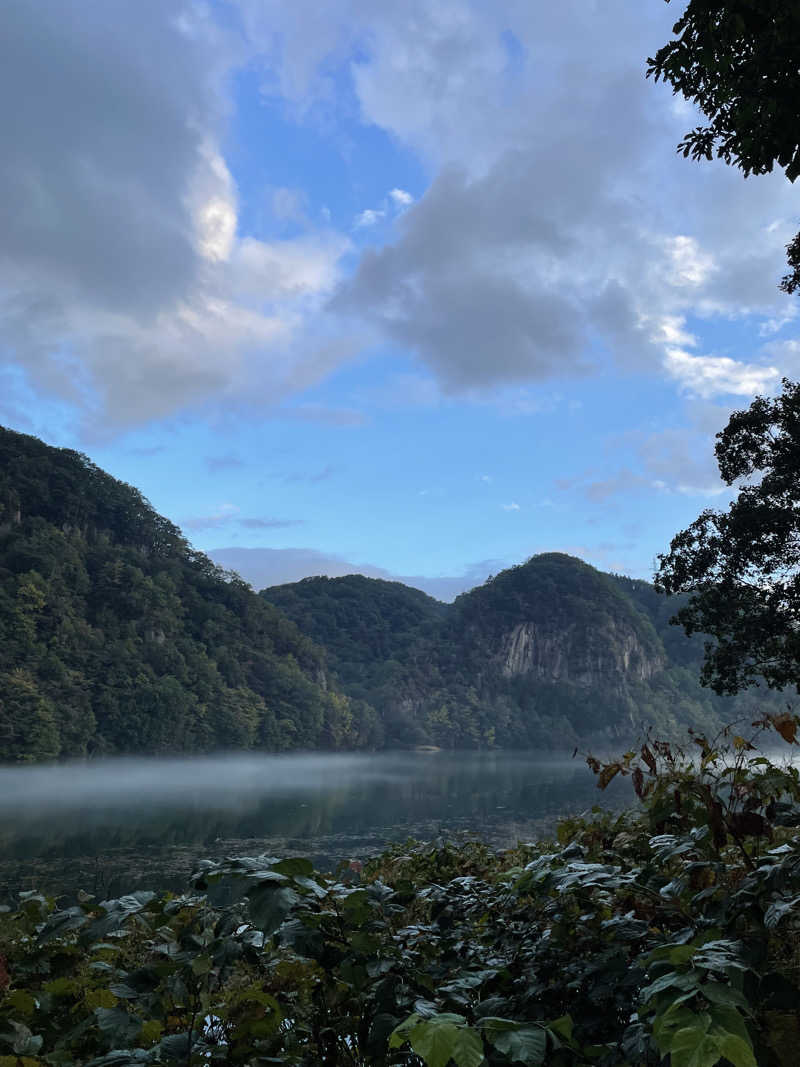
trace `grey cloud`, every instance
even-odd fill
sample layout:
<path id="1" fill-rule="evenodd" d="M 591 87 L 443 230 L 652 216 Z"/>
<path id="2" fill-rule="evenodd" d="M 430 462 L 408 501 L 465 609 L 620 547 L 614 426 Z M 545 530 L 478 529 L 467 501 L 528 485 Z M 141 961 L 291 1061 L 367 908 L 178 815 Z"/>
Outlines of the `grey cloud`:
<path id="1" fill-rule="evenodd" d="M 686 493 L 712 495 L 723 490 L 714 453 L 713 440 L 707 433 L 691 428 L 671 428 L 649 434 L 637 447 L 643 465 L 651 477 L 663 481 L 667 487 Z"/>
<path id="2" fill-rule="evenodd" d="M 180 522 L 180 527 L 193 533 L 219 528 L 226 525 L 231 521 L 232 513 L 218 513 L 206 516 L 197 516 L 185 517 Z"/>
<path id="3" fill-rule="evenodd" d="M 50 293 L 55 300 L 85 299 L 94 304 L 150 316 L 184 293 L 196 275 L 197 259 L 192 244 L 186 184 L 199 163 L 203 130 L 213 123 L 218 107 L 208 79 L 208 59 L 200 45 L 177 27 L 183 5 L 173 0 L 109 0 L 99 8 L 74 0 L 7 0 L 0 8 L 0 137 L 4 153 L 0 169 L 0 268 L 6 280 L 29 281 L 33 292 Z"/>
<path id="4" fill-rule="evenodd" d="M 262 518 L 255 517 L 251 518 L 242 518 L 238 520 L 239 525 L 248 529 L 272 529 L 293 527 L 305 524 L 306 520 L 302 519 L 292 519 Z"/>
<path id="5" fill-rule="evenodd" d="M 401 241 L 379 250 L 366 250 L 354 279 L 342 287 L 331 303 L 333 310 L 363 314 L 399 343 L 412 347 L 434 370 L 446 386 L 458 388 L 545 377 L 581 367 L 583 332 L 579 310 L 568 293 L 545 278 L 542 264 L 535 261 L 536 252 L 549 250 L 557 236 L 551 220 L 533 207 L 525 191 L 527 168 L 518 152 L 498 166 L 507 179 L 497 188 L 494 171 L 487 179 L 473 183 L 464 172 L 448 170 L 437 179 L 422 201 L 405 216 Z M 512 207 L 507 169 L 518 167 L 516 195 Z"/>
<path id="6" fill-rule="evenodd" d="M 225 470 L 237 469 L 244 466 L 244 461 L 242 458 L 232 454 L 221 454 L 204 457 L 206 466 L 210 472 L 215 473 Z"/>
<path id="7" fill-rule="evenodd" d="M 652 487 L 652 481 L 634 473 L 628 469 L 622 469 L 616 474 L 606 479 L 591 482 L 583 487 L 583 491 L 588 499 L 597 502 L 602 502 L 615 495 Z"/>
<path id="8" fill-rule="evenodd" d="M 167 451 L 167 446 L 162 444 L 156 444 L 158 445 L 146 446 L 141 446 L 130 448 L 130 454 L 140 457 L 147 458 L 157 455 L 162 454 Z"/>
<path id="9" fill-rule="evenodd" d="M 316 484 L 327 480 L 335 473 L 336 469 L 332 464 L 327 464 L 318 470 L 307 472 L 295 472 L 286 476 L 283 481 L 288 484 L 295 483 L 303 483 Z"/>
<path id="10" fill-rule="evenodd" d="M 391 581 L 398 581 L 419 589 L 440 600 L 451 601 L 459 594 L 482 583 L 491 574 L 508 565 L 507 561 L 493 560 L 480 561 L 467 568 L 461 575 L 443 576 L 397 575 L 383 568 L 367 564 L 354 564 L 340 556 L 306 548 L 288 548 L 282 549 L 226 547 L 208 552 L 213 561 L 228 569 L 235 570 L 256 589 L 298 581 L 309 576 L 322 575 L 337 577 L 355 573 Z"/>
<path id="11" fill-rule="evenodd" d="M 384 338 L 413 350 L 446 389 L 458 390 L 587 373 L 612 359 L 628 370 L 660 367 L 665 354 L 661 322 L 690 315 L 771 315 L 782 300 L 775 287 L 781 270 L 782 244 L 768 228 L 774 219 L 791 212 L 791 190 L 779 175 L 747 183 L 721 164 L 704 167 L 676 158 L 674 148 L 688 119 L 674 115 L 669 90 L 644 81 L 645 57 L 668 38 L 672 15 L 620 2 L 592 6 L 570 0 L 558 6 L 498 4 L 493 19 L 480 4 L 459 3 L 457 19 L 450 8 L 417 10 L 411 27 L 390 14 L 370 16 L 357 6 L 373 33 L 357 67 L 357 87 L 366 117 L 431 155 L 439 171 L 424 197 L 403 216 L 394 244 L 364 252 L 355 277 L 342 285 L 329 307 L 370 322 Z M 501 27 L 511 27 L 526 56 L 513 84 L 496 56 Z M 690 235 L 706 268 L 683 273 L 671 256 L 670 239 Z"/>
<path id="12" fill-rule="evenodd" d="M 236 236 L 236 188 L 217 150 L 228 115 L 228 74 L 251 57 L 232 19 L 220 18 L 218 7 L 175 0 L 116 0 L 88 5 L 77 0 L 7 0 L 0 11 L 0 358 L 24 372 L 26 385 L 38 394 L 57 398 L 83 415 L 79 432 L 88 440 L 216 399 L 233 407 L 275 408 L 286 397 L 314 383 L 347 358 L 354 344 L 315 315 L 321 298 L 331 290 L 348 241 L 329 231 L 269 243 Z"/>
<path id="13" fill-rule="evenodd" d="M 617 495 L 650 491 L 679 493 L 690 496 L 713 497 L 724 491 L 715 459 L 713 435 L 708 431 L 710 425 L 717 429 L 725 423 L 717 421 L 724 410 L 714 405 L 690 404 L 687 413 L 688 426 L 668 428 L 648 433 L 633 431 L 607 443 L 615 450 L 622 449 L 630 465 L 622 465 L 614 473 L 602 478 L 597 477 L 597 470 L 587 470 L 575 477 L 558 479 L 553 483 L 561 491 L 575 490 L 591 501 L 602 503 Z"/>

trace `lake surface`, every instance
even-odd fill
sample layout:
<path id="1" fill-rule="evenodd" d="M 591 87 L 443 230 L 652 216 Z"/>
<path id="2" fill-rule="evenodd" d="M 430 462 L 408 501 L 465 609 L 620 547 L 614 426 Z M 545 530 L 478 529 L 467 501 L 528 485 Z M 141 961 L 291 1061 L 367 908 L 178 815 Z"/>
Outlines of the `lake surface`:
<path id="1" fill-rule="evenodd" d="M 581 760 L 532 754 L 439 752 L 356 755 L 239 755 L 178 759 L 122 759 L 60 765 L 0 769 L 0 898 L 5 899 L 24 888 L 71 894 L 80 888 L 106 896 L 144 887 L 182 889 L 197 859 L 249 854 L 308 855 L 321 868 L 334 868 L 341 860 L 369 858 L 392 842 L 478 836 L 500 847 L 549 835 L 560 815 L 582 811 L 597 804 L 622 806 L 633 801 L 630 783 L 616 783 L 604 794 L 596 789 L 595 780 Z"/>

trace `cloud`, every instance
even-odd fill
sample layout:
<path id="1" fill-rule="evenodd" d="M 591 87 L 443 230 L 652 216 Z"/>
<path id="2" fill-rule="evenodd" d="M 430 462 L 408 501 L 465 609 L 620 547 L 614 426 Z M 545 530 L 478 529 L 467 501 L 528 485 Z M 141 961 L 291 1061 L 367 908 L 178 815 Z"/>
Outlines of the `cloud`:
<path id="1" fill-rule="evenodd" d="M 183 518 L 180 523 L 181 527 L 192 532 L 198 532 L 221 527 L 226 525 L 237 516 L 240 510 L 236 505 L 226 503 L 221 505 L 208 515 Z"/>
<path id="2" fill-rule="evenodd" d="M 225 132 L 228 75 L 248 57 L 243 42 L 215 21 L 211 8 L 150 0 L 135 6 L 116 0 L 90 12 L 76 0 L 54 5 L 41 0 L 10 0 L 1 8 L 0 135 L 4 147 L 0 184 L 0 358 L 23 370 L 28 384 L 39 396 L 65 401 L 84 414 L 84 432 L 99 434 L 154 419 L 208 400 L 269 405 L 318 381 L 361 346 L 313 315 L 339 278 L 339 263 L 350 247 L 348 239 L 327 229 L 289 240 L 261 241 L 238 232 L 238 192 L 218 148 Z"/>
<path id="3" fill-rule="evenodd" d="M 305 524 L 306 520 L 302 519 L 256 518 L 242 518 L 238 520 L 239 525 L 248 529 L 272 529 L 293 527 Z"/>
<path id="4" fill-rule="evenodd" d="M 724 493 L 726 489 L 720 478 L 714 452 L 713 434 L 725 424 L 727 417 L 707 420 L 710 413 L 693 413 L 694 425 L 664 429 L 647 435 L 637 443 L 637 452 L 646 474 L 656 488 L 693 496 L 714 497 Z M 717 408 L 715 412 L 720 415 L 721 411 Z"/>
<path id="5" fill-rule="evenodd" d="M 165 453 L 167 450 L 167 446 L 163 444 L 155 444 L 157 445 L 132 447 L 129 454 L 141 457 L 150 457 Z"/>
<path id="6" fill-rule="evenodd" d="M 220 471 L 240 468 L 244 466 L 244 461 L 238 456 L 231 454 L 222 454 L 204 457 L 206 466 L 210 472 L 215 473 Z"/>
<path id="7" fill-rule="evenodd" d="M 749 397 L 756 393 L 770 392 L 778 383 L 781 374 L 776 367 L 738 362 L 728 357 L 695 355 L 678 348 L 668 348 L 664 362 L 668 374 L 678 382 L 683 390 L 705 399 L 719 395 L 730 394 Z"/>
<path id="8" fill-rule="evenodd" d="M 331 464 L 325 464 L 322 468 L 308 472 L 296 472 L 286 475 L 284 482 L 288 484 L 295 483 L 302 483 L 317 484 L 327 480 L 335 473 L 336 467 Z"/>
<path id="9" fill-rule="evenodd" d="M 219 565 L 236 571 L 256 589 L 298 581 L 310 576 L 323 575 L 334 577 L 355 574 L 391 581 L 398 581 L 419 589 L 440 600 L 451 601 L 458 595 L 482 583 L 490 575 L 508 565 L 507 561 L 494 559 L 479 561 L 469 566 L 459 575 L 437 576 L 399 575 L 382 568 L 367 564 L 355 564 L 338 555 L 325 553 L 310 548 L 286 548 L 282 549 L 228 547 L 210 551 L 209 556 Z"/>
<path id="10" fill-rule="evenodd" d="M 387 343 L 414 355 L 444 393 L 472 397 L 514 385 L 595 374 L 609 366 L 658 372 L 701 397 L 765 387 L 772 369 L 725 356 L 687 354 L 685 343 L 666 336 L 663 325 L 756 316 L 767 331 L 787 322 L 786 302 L 775 289 L 796 212 L 791 188 L 778 173 L 747 182 L 723 164 L 695 165 L 674 156 L 686 123 L 666 88 L 643 80 L 644 58 L 668 37 L 673 15 L 662 7 L 611 0 L 606 4 L 520 5 L 514 0 L 383 5 L 351 0 L 320 6 L 309 1 L 237 0 L 235 18 L 222 17 L 219 5 L 186 5 L 178 0 L 112 0 L 91 11 L 78 1 L 8 0 L 0 9 L 0 135 L 4 149 L 0 186 L 0 354 L 40 397 L 54 398 L 82 412 L 84 433 L 108 433 L 210 403 L 285 413 L 282 405 L 357 355 Z M 261 71 L 265 104 L 280 108 L 284 122 L 360 123 L 383 131 L 433 177 L 419 200 L 398 185 L 388 190 L 385 203 L 362 211 L 356 229 L 392 216 L 391 243 L 358 252 L 348 235 L 310 224 L 302 192 L 288 188 L 266 190 L 275 219 L 307 227 L 302 235 L 267 240 L 243 231 L 239 192 L 223 157 L 232 107 L 231 84 L 239 70 Z"/>
<path id="11" fill-rule="evenodd" d="M 624 451 L 625 459 L 615 472 L 598 478 L 598 468 L 588 469 L 579 475 L 555 480 L 554 487 L 561 492 L 575 491 L 591 502 L 603 503 L 616 496 L 657 492 L 713 499 L 727 491 L 720 478 L 714 452 L 714 436 L 727 422 L 732 409 L 714 404 L 693 401 L 687 403 L 685 415 L 687 424 L 649 432 L 630 431 L 608 442 L 611 452 Z"/>
<path id="12" fill-rule="evenodd" d="M 634 473 L 628 469 L 623 469 L 614 475 L 604 479 L 592 481 L 582 487 L 583 494 L 590 500 L 596 502 L 602 502 L 620 493 L 627 493 L 645 488 L 652 488 L 652 481 Z"/>
<path id="13" fill-rule="evenodd" d="M 510 502 L 510 503 L 502 505 L 502 509 L 509 512 L 513 512 L 520 511 L 520 505 L 515 501 Z"/>
<path id="14" fill-rule="evenodd" d="M 614 361 L 626 371 L 662 369 L 667 341 L 652 325 L 665 318 L 757 316 L 772 322 L 783 299 L 777 291 L 793 194 L 780 174 L 747 183 L 723 164 L 702 167 L 675 157 L 687 116 L 675 114 L 668 89 L 643 81 L 645 57 L 670 36 L 671 14 L 620 2 L 592 8 L 573 0 L 559 6 L 457 3 L 431 6 L 413 2 L 402 17 L 354 3 L 350 9 L 359 28 L 354 86 L 364 117 L 425 157 L 435 177 L 425 195 L 401 216 L 398 236 L 382 247 L 365 249 L 354 278 L 344 280 L 329 307 L 373 326 L 387 342 L 412 351 L 450 393 L 595 373 Z M 302 16 L 297 12 L 282 22 L 284 66 L 313 70 L 315 47 L 331 49 L 328 56 L 349 48 L 345 33 L 330 22 L 301 44 L 297 36 Z M 503 35 L 511 27 L 520 55 L 509 58 Z M 749 372 L 737 371 L 740 389 L 753 379 Z M 312 93 L 313 77 L 302 82 Z"/>
<path id="15" fill-rule="evenodd" d="M 385 211 L 374 209 L 365 209 L 357 216 L 353 226 L 356 228 L 365 228 L 373 226 L 385 217 Z"/>
<path id="16" fill-rule="evenodd" d="M 222 504 L 209 515 L 185 518 L 180 522 L 181 527 L 192 532 L 200 532 L 227 527 L 234 521 L 243 528 L 261 530 L 293 527 L 304 524 L 306 520 L 302 519 L 285 519 L 270 517 L 240 517 L 240 508 L 232 504 Z"/>
<path id="17" fill-rule="evenodd" d="M 283 222 L 293 222 L 303 224 L 307 222 L 307 196 L 302 190 L 288 187 L 277 187 L 271 191 L 271 209 L 275 218 Z"/>

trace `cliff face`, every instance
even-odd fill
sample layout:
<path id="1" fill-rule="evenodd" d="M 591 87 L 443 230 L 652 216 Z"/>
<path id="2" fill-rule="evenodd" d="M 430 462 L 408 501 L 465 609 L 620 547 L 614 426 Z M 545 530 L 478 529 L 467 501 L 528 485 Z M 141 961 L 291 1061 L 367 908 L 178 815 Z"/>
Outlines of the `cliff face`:
<path id="1" fill-rule="evenodd" d="M 644 645 L 639 634 L 631 627 L 610 621 L 600 632 L 587 632 L 585 627 L 573 623 L 563 628 L 548 627 L 527 621 L 516 624 L 503 641 L 499 658 L 503 677 L 510 678 L 525 676 L 551 683 L 567 683 L 589 690 L 610 685 L 620 687 L 629 681 L 646 682 L 665 666 L 665 658 Z"/>
<path id="2" fill-rule="evenodd" d="M 262 592 L 326 649 L 332 675 L 350 695 L 369 702 L 380 714 L 388 744 L 433 743 L 448 747 L 566 747 L 575 743 L 632 738 L 650 725 L 664 736 L 683 736 L 687 724 L 708 731 L 736 718 L 736 703 L 716 698 L 698 685 L 703 640 L 689 641 L 667 623 L 672 610 L 648 585 L 601 573 L 579 560 L 561 554 L 545 554 L 506 571 L 446 606 L 410 589 L 365 578 L 312 579 Z"/>

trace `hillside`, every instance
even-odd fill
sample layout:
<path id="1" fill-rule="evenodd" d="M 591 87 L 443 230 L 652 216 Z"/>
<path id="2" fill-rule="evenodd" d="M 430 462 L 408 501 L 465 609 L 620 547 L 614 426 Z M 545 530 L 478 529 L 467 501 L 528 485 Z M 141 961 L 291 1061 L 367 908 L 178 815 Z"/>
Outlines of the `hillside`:
<path id="1" fill-rule="evenodd" d="M 565 747 L 580 743 L 630 739 L 651 725 L 665 736 L 684 735 L 687 724 L 709 731 L 742 715 L 751 715 L 764 700 L 776 704 L 778 697 L 762 691 L 721 699 L 698 683 L 703 643 L 701 638 L 687 639 L 679 628 L 668 625 L 676 606 L 658 595 L 648 583 L 602 573 L 573 557 L 551 552 L 507 570 L 446 606 L 402 585 L 354 576 L 336 579 L 318 578 L 262 591 L 262 596 L 282 610 L 325 649 L 331 672 L 347 693 L 380 709 L 388 744 L 432 743 L 447 747 Z"/>
<path id="2" fill-rule="evenodd" d="M 667 622 L 675 608 L 646 583 L 608 575 L 564 554 L 540 555 L 497 576 L 448 605 L 399 583 L 361 577 L 312 578 L 257 593 L 191 547 L 176 527 L 156 512 L 137 490 L 111 477 L 82 455 L 0 427 L 0 760 L 36 760 L 111 753 L 195 752 L 222 749 L 333 749 L 434 744 L 452 748 L 501 747 L 564 748 L 576 743 L 618 742 L 652 725 L 663 735 L 679 735 L 688 724 L 709 730 L 780 698 L 760 691 L 725 700 L 699 687 L 702 639 L 689 640 Z"/>
<path id="3" fill-rule="evenodd" d="M 280 611 L 190 547 L 176 527 L 157 514 L 137 490 L 109 476 L 78 452 L 50 447 L 35 438 L 0 428 L 0 758 L 10 760 L 45 759 L 89 754 L 204 750 L 257 747 L 273 750 L 372 746 L 381 741 L 379 722 L 370 708 L 352 702 L 327 683 L 324 654 Z"/>

